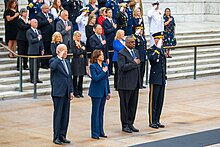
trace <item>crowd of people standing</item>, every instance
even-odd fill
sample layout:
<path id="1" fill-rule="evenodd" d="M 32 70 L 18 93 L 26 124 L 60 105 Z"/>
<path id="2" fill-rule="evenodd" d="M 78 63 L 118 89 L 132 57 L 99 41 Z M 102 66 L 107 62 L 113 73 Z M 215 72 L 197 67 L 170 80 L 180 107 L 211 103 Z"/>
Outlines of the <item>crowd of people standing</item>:
<path id="1" fill-rule="evenodd" d="M 89 91 L 89 95 L 92 99 L 91 132 L 91 137 L 95 139 L 102 137 L 107 138 L 103 128 L 103 118 L 105 101 L 110 99 L 110 91 L 108 79 L 109 75 L 114 75 L 114 88 L 118 91 L 120 99 L 120 108 L 122 131 L 129 133 L 136 132 L 140 130 L 134 127 L 134 123 L 138 101 L 139 89 L 144 88 L 144 80 L 146 56 L 148 56 L 151 65 L 150 80 L 149 119 L 149 126 L 153 128 L 162 128 L 165 126 L 160 123 L 160 116 L 163 103 L 166 80 L 166 57 L 171 57 L 169 48 L 165 54 L 162 44 L 169 46 L 176 45 L 175 34 L 175 23 L 174 19 L 171 15 L 169 7 L 165 10 L 164 17 L 160 14 L 158 1 L 153 2 L 151 10 L 148 13 L 150 32 L 150 47 L 147 51 L 147 42 L 145 36 L 145 30 L 141 0 L 90 0 L 86 1 L 76 0 L 54 0 L 53 2 L 44 0 L 30 0 L 26 8 L 18 9 L 17 0 L 8 0 L 5 12 L 6 26 L 6 41 L 10 49 L 15 53 L 17 48 L 18 54 L 34 56 L 52 55 L 52 59 L 37 59 L 37 83 L 42 83 L 38 75 L 40 68 L 51 69 L 51 76 L 52 94 L 54 105 L 54 144 L 71 143 L 66 139 L 66 135 L 69 118 L 69 103 L 72 98 L 83 98 L 83 78 L 85 74 L 91 77 L 91 83 Z M 23 68 L 30 71 L 30 82 L 34 84 L 34 60 L 29 58 L 29 67 L 28 69 L 27 58 L 23 58 Z M 14 54 L 9 53 L 9 58 L 15 58 Z M 67 53 L 72 54 L 74 58 L 67 57 Z M 61 97 L 69 100 L 59 100 L 60 96 Z M 17 63 L 17 69 L 21 68 Z"/>

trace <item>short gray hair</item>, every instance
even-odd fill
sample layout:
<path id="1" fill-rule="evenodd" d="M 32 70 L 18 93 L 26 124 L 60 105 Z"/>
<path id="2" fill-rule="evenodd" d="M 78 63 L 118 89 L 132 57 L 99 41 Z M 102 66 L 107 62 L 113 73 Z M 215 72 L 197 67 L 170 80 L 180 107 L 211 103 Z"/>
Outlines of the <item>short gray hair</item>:
<path id="1" fill-rule="evenodd" d="M 59 44 L 56 49 L 56 53 L 59 53 L 57 52 L 63 49 L 63 48 L 67 49 L 67 46 L 64 44 Z"/>

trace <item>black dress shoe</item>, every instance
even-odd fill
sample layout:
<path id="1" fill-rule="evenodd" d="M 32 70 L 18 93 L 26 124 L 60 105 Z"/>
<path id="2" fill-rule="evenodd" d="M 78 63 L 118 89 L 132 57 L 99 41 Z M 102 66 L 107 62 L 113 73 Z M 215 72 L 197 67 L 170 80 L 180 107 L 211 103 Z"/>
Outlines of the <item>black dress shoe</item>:
<path id="1" fill-rule="evenodd" d="M 159 128 L 157 124 L 150 124 L 149 127 L 156 129 L 158 129 Z"/>
<path id="2" fill-rule="evenodd" d="M 157 125 L 159 128 L 165 128 L 165 125 L 162 125 L 162 124 L 158 122 Z"/>
<path id="3" fill-rule="evenodd" d="M 79 96 L 82 98 L 84 98 L 84 96 L 82 95 Z"/>
<path id="4" fill-rule="evenodd" d="M 107 138 L 107 136 L 105 135 L 100 135 L 99 137 Z"/>
<path id="5" fill-rule="evenodd" d="M 137 129 L 132 125 L 130 126 L 129 127 L 131 131 L 132 129 L 132 132 L 139 132 L 139 129 Z"/>
<path id="6" fill-rule="evenodd" d="M 132 133 L 132 131 L 128 126 L 123 128 L 122 127 L 122 131 L 128 133 Z"/>
<path id="7" fill-rule="evenodd" d="M 99 137 L 91 137 L 94 139 L 99 139 Z"/>
<path id="8" fill-rule="evenodd" d="M 55 139 L 53 142 L 56 144 L 61 145 L 62 144 L 60 140 L 59 139 Z"/>
<path id="9" fill-rule="evenodd" d="M 43 81 L 39 80 L 37 80 L 37 83 L 43 83 Z"/>
<path id="10" fill-rule="evenodd" d="M 61 142 L 66 143 L 71 143 L 71 141 L 67 140 L 65 137 L 61 136 L 60 139 Z"/>
<path id="11" fill-rule="evenodd" d="M 80 98 L 80 95 L 74 95 L 75 98 Z"/>
<path id="12" fill-rule="evenodd" d="M 146 86 L 142 86 L 142 88 L 146 88 Z"/>

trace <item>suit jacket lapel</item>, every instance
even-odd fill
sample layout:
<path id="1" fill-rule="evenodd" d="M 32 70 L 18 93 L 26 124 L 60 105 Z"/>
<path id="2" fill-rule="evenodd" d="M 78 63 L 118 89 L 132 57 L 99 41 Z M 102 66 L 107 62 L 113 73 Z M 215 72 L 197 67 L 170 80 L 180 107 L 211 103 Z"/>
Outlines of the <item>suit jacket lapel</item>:
<path id="1" fill-rule="evenodd" d="M 124 47 L 125 51 L 126 56 L 127 56 L 132 60 L 133 60 L 132 57 L 132 56 L 126 47 L 125 49 Z M 135 54 L 136 56 L 136 53 Z"/>

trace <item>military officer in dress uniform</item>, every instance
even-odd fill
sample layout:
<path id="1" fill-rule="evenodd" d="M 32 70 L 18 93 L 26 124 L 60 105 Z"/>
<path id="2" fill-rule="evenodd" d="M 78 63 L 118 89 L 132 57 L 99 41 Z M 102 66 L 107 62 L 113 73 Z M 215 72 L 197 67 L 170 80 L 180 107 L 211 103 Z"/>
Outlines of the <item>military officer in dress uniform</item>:
<path id="1" fill-rule="evenodd" d="M 120 9 L 119 8 L 119 4 L 118 0 L 107 0 L 106 4 L 106 8 L 108 8 L 112 9 L 113 16 L 112 14 L 113 19 L 117 20 L 116 19 L 115 17 L 117 13 L 117 11 L 118 13 Z"/>
<path id="2" fill-rule="evenodd" d="M 159 0 L 154 0 L 152 4 L 152 9 L 148 11 L 148 20 L 149 24 L 150 40 L 150 46 L 153 46 L 154 44 L 154 37 L 153 39 L 152 34 L 159 32 L 165 31 L 164 30 L 164 24 L 163 15 L 161 10 L 159 10 Z"/>
<path id="3" fill-rule="evenodd" d="M 127 33 L 128 19 L 126 11 L 125 13 L 127 4 L 125 3 L 121 3 L 120 6 L 120 11 L 116 14 L 115 18 L 116 16 L 117 25 L 117 29 L 121 29 L 124 30 L 125 34 L 126 37 L 127 35 Z"/>
<path id="4" fill-rule="evenodd" d="M 140 62 L 141 60 L 140 65 L 141 81 L 142 88 L 146 88 L 143 84 L 143 80 L 145 72 L 145 66 L 146 58 L 147 42 L 145 37 L 143 33 L 143 28 L 144 30 L 143 26 L 139 25 L 141 26 L 137 26 L 136 29 L 135 27 L 136 31 L 134 35 L 135 43 L 135 50 L 136 48 L 139 52 Z"/>
<path id="5" fill-rule="evenodd" d="M 30 20 L 34 18 L 36 18 L 36 16 L 40 11 L 41 13 L 41 7 L 44 3 L 44 1 L 42 0 L 29 0 L 28 3 L 27 10 L 29 10 L 29 18 Z"/>
<path id="6" fill-rule="evenodd" d="M 69 19 L 72 23 L 73 25 L 73 32 L 77 30 L 78 30 L 78 26 L 76 22 L 76 18 L 80 15 L 80 11 L 83 7 L 83 3 L 82 0 L 61 0 L 61 1 L 63 8 L 69 12 Z"/>
<path id="7" fill-rule="evenodd" d="M 159 32 L 152 35 L 154 38 L 155 44 L 147 50 L 147 56 L 149 60 L 151 65 L 149 82 L 150 86 L 149 99 L 149 127 L 156 128 L 154 129 L 163 128 L 166 127 L 160 123 L 160 117 L 162 109 L 164 98 L 165 86 L 167 77 L 166 76 L 166 57 L 164 49 L 162 48 L 163 40 L 163 32 Z"/>
<path id="8" fill-rule="evenodd" d="M 130 35 L 132 35 L 133 23 L 132 19 L 133 17 L 133 11 L 131 7 L 130 6 L 130 0 L 128 0 L 127 3 L 126 11 L 128 19 L 127 33 L 128 37 Z"/>

